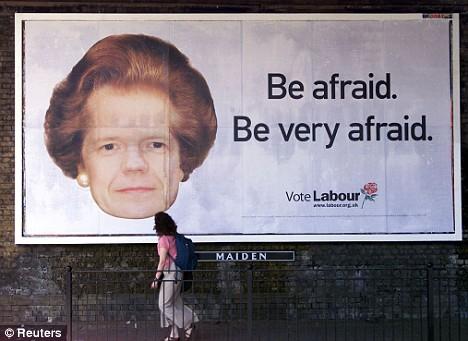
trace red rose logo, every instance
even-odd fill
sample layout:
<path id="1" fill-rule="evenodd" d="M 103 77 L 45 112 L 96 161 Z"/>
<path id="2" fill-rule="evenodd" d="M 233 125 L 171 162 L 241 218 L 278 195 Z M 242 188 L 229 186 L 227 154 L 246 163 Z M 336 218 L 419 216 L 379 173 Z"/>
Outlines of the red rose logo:
<path id="1" fill-rule="evenodd" d="M 376 198 L 378 194 L 376 194 L 378 190 L 378 187 L 376 183 L 372 183 L 370 182 L 366 184 L 365 184 L 363 188 L 361 189 L 361 193 L 364 194 L 364 198 L 362 203 L 362 207 L 360 208 L 363 208 L 365 203 L 367 200 L 375 202 L 375 196 Z"/>
<path id="2" fill-rule="evenodd" d="M 377 184 L 375 183 L 366 183 L 368 184 L 364 185 L 364 190 L 367 195 L 371 195 L 377 192 L 378 191 Z"/>

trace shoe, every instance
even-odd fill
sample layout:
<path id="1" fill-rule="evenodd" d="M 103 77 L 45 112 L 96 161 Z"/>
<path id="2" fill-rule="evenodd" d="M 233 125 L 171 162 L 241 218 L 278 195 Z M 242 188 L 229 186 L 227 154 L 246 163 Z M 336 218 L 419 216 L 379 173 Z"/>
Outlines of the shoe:
<path id="1" fill-rule="evenodd" d="M 169 336 L 163 339 L 165 340 L 162 341 L 180 341 L 180 338 L 178 337 L 173 337 Z"/>
<path id="2" fill-rule="evenodd" d="M 193 335 L 193 331 L 194 331 L 196 326 L 194 325 L 196 324 L 191 324 L 188 328 L 184 330 L 184 331 L 185 340 L 191 340 L 191 339 Z"/>

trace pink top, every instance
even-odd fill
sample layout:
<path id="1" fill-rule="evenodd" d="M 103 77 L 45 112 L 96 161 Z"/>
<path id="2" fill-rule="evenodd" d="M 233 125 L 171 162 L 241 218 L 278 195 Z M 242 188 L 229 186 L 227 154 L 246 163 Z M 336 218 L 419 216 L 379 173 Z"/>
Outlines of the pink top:
<path id="1" fill-rule="evenodd" d="M 174 236 L 167 235 L 163 235 L 159 237 L 157 247 L 158 251 L 158 255 L 160 255 L 160 248 L 164 248 L 168 250 L 170 255 L 175 259 L 177 255 L 177 251 L 176 247 L 175 238 Z M 172 261 L 171 257 L 168 255 L 166 258 L 163 269 L 168 270 Z"/>

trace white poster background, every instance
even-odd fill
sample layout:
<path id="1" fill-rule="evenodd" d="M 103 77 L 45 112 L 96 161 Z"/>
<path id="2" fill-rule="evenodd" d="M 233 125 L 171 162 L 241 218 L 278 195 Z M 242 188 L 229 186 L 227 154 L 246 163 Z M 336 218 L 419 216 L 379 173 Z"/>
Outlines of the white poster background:
<path id="1" fill-rule="evenodd" d="M 345 16 L 346 20 L 333 20 L 317 17 L 240 17 L 229 20 L 209 16 L 210 20 L 190 20 L 186 17 L 141 17 L 129 16 L 61 16 L 33 16 L 23 22 L 23 130 L 23 211 L 17 220 L 17 243 L 154 242 L 153 218 L 135 220 L 115 218 L 101 211 L 92 199 L 88 189 L 81 188 L 52 162 L 45 148 L 43 122 L 54 86 L 66 76 L 91 45 L 108 35 L 126 33 L 140 33 L 157 36 L 172 43 L 190 58 L 192 65 L 204 75 L 213 96 L 218 122 L 217 140 L 205 161 L 180 188 L 176 201 L 169 211 L 178 224 L 181 232 L 194 236 L 195 241 L 371 240 L 459 239 L 461 234 L 456 209 L 455 168 L 452 130 L 451 21 L 443 19 L 399 18 L 383 16 L 358 20 L 357 16 Z M 373 73 L 375 82 L 391 74 L 391 91 L 397 99 L 353 99 L 348 91 L 345 99 L 317 100 L 312 95 L 315 80 L 329 81 L 333 73 L 339 73 L 339 80 L 369 80 L 369 73 Z M 375 115 L 375 122 L 421 123 L 422 114 L 426 116 L 427 132 L 432 141 L 375 141 L 349 141 L 350 123 L 364 123 L 369 115 Z M 340 125 L 332 147 L 323 127 L 318 129 L 315 141 L 300 142 L 293 137 L 286 142 L 280 132 L 278 122 L 287 127 L 292 123 Z M 303 99 L 268 99 L 268 73 L 282 73 L 288 81 L 299 80 L 304 84 Z M 378 185 L 375 201 L 362 202 L 364 194 L 360 194 L 356 207 L 320 207 L 316 205 L 343 203 L 339 201 L 319 202 L 313 199 L 324 193 L 358 193 L 369 181 Z M 271 129 L 267 141 L 234 142 L 233 122 L 235 116 L 248 116 L 253 124 L 264 123 Z M 311 201 L 289 201 L 287 195 L 292 192 L 312 195 Z"/>

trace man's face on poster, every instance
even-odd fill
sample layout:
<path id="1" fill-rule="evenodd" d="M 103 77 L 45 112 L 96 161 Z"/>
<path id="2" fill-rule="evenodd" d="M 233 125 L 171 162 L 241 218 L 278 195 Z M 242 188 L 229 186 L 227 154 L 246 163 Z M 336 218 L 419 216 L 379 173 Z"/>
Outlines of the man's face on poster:
<path id="1" fill-rule="evenodd" d="M 88 99 L 86 107 L 89 124 L 83 143 L 82 160 L 78 171 L 87 175 L 92 196 L 100 208 L 107 213 L 116 217 L 137 219 L 149 217 L 160 211 L 164 211 L 170 207 L 176 199 L 179 183 L 184 176 L 180 166 L 179 145 L 170 132 L 170 119 L 174 112 L 166 93 L 144 85 L 123 88 L 112 86 L 104 86 L 94 91 Z"/>

